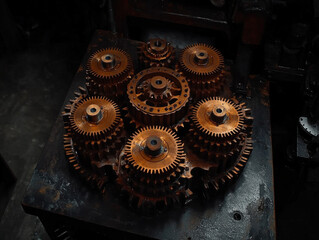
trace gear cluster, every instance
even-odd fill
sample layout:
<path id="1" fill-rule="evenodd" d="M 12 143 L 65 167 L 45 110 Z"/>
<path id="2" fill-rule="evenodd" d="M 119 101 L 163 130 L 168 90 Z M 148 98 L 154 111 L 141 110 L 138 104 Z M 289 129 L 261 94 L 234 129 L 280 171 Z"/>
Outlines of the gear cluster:
<path id="1" fill-rule="evenodd" d="M 137 52 L 143 69 L 134 75 L 133 61 L 129 54 L 120 48 L 106 48 L 95 51 L 88 59 L 86 73 L 86 88 L 80 87 L 74 98 L 66 106 L 62 115 L 65 127 L 64 144 L 66 156 L 72 169 L 80 174 L 85 180 L 104 193 L 109 185 L 115 185 L 123 198 L 127 200 L 130 206 L 146 213 L 161 211 L 175 205 L 182 205 L 190 201 L 193 195 L 201 196 L 220 189 L 222 185 L 237 176 L 245 165 L 252 150 L 252 118 L 248 108 L 234 98 L 221 97 L 229 95 L 223 93 L 225 85 L 225 74 L 223 55 L 213 47 L 203 44 L 191 45 L 182 50 L 177 58 L 174 47 L 164 39 L 152 39 L 146 43 L 138 44 Z"/>

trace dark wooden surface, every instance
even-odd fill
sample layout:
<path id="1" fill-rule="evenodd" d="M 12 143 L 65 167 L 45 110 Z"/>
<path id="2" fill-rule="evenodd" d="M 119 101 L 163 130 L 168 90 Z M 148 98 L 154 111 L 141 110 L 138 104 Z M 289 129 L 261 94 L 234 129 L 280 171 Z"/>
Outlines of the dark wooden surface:
<path id="1" fill-rule="evenodd" d="M 275 239 L 274 193 L 271 136 L 269 109 L 269 97 L 268 82 L 262 79 L 256 78 L 251 81 L 251 99 L 244 100 L 251 109 L 254 120 L 253 144 L 254 150 L 243 172 L 235 184 L 231 186 L 221 195 L 205 203 L 195 200 L 184 208 L 176 208 L 157 216 L 151 217 L 140 216 L 120 203 L 117 196 L 108 191 L 102 196 L 80 181 L 76 175 L 69 171 L 63 148 L 63 122 L 60 114 L 52 129 L 51 135 L 36 168 L 22 204 L 24 209 L 28 213 L 42 217 L 53 217 L 89 227 L 107 230 L 118 230 L 144 236 L 161 239 Z M 115 46 L 123 48 L 131 54 L 136 66 L 136 42 L 123 39 L 119 39 L 107 32 L 98 31 L 94 36 L 86 54 L 66 97 L 66 102 L 73 96 L 73 92 L 80 85 L 84 85 L 84 66 L 88 56 L 95 49 L 108 46 Z M 237 220 L 233 217 L 240 215 L 241 219 Z"/>

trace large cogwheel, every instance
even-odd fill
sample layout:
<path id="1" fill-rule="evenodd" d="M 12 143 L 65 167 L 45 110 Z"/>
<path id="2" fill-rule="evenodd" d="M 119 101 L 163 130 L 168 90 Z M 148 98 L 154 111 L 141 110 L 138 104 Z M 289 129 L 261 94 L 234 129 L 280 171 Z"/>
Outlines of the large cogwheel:
<path id="1" fill-rule="evenodd" d="M 97 95 L 106 96 L 112 99 L 119 98 L 125 95 L 125 91 L 127 83 L 131 78 L 134 73 L 134 71 L 131 57 L 124 51 L 120 49 L 116 48 L 107 48 L 105 49 L 101 49 L 92 54 L 88 61 L 87 68 L 87 87 L 90 95 Z"/>
<path id="2" fill-rule="evenodd" d="M 136 127 L 148 125 L 161 125 L 169 127 L 182 124 L 188 109 L 188 102 L 190 94 L 190 90 L 186 79 L 172 69 L 161 67 L 154 67 L 142 71 L 135 76 L 129 83 L 127 87 L 127 92 L 131 105 L 127 116 Z"/>
<path id="3" fill-rule="evenodd" d="M 171 66 L 175 58 L 175 51 L 174 47 L 171 46 L 170 43 L 163 39 L 155 38 L 157 39 L 151 39 L 146 43 L 141 43 L 138 48 L 139 52 L 139 59 L 143 65 L 143 66 L 147 68 L 150 67 L 167 67 Z"/>
<path id="4" fill-rule="evenodd" d="M 195 44 L 189 46 L 182 50 L 180 57 L 180 62 L 181 72 L 185 75 L 189 82 L 192 92 L 192 96 L 197 99 L 214 95 L 218 94 L 222 90 L 224 83 L 224 59 L 221 53 L 215 48 L 211 46 L 204 44 Z"/>
<path id="5" fill-rule="evenodd" d="M 161 209 L 173 203 L 185 202 L 186 198 L 191 195 L 190 191 L 186 189 L 185 183 L 190 174 L 188 173 L 186 163 L 186 158 L 181 140 L 176 135 L 172 130 L 162 127 L 157 126 L 153 127 L 148 127 L 141 129 L 134 133 L 126 144 L 123 156 L 119 168 L 119 175 L 118 182 L 123 190 L 129 197 L 131 205 L 138 208 L 155 209 Z"/>
<path id="6" fill-rule="evenodd" d="M 246 162 L 252 149 L 252 141 L 250 137 L 252 130 L 252 123 L 253 119 L 250 115 L 250 109 L 246 108 L 244 103 L 238 104 L 231 100 L 218 97 L 212 97 L 198 102 L 193 109 L 191 118 L 193 123 L 189 133 L 193 136 L 190 142 L 191 148 L 196 152 L 198 156 L 211 164 L 209 169 L 211 173 L 205 177 L 205 181 L 212 183 L 215 188 L 219 188 L 219 181 L 225 182 L 226 178 L 231 179 L 238 174 Z M 199 160 L 197 167 L 201 168 L 201 164 Z M 207 166 L 206 162 L 203 166 Z"/>
<path id="7" fill-rule="evenodd" d="M 113 166 L 116 162 L 116 152 L 121 146 L 124 140 L 123 133 L 123 122 L 120 116 L 119 108 L 112 100 L 99 96 L 89 97 L 85 95 L 80 95 L 76 99 L 69 101 L 72 103 L 66 106 L 63 116 L 66 133 L 64 136 L 64 145 L 66 154 L 71 167 L 78 172 L 83 177 L 97 187 L 102 191 L 104 185 L 108 179 L 108 175 L 112 173 Z"/>

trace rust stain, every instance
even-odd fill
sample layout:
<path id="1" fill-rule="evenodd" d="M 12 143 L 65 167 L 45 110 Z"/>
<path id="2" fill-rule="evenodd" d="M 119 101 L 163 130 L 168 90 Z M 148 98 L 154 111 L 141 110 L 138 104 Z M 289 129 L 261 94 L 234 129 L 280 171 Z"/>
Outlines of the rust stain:
<path id="1" fill-rule="evenodd" d="M 47 190 L 51 188 L 48 186 L 43 186 L 39 189 L 39 193 L 44 194 L 46 194 Z"/>
<path id="2" fill-rule="evenodd" d="M 52 200 L 55 202 L 57 202 L 60 198 L 60 192 L 58 191 L 56 191 L 56 195 L 55 196 Z"/>

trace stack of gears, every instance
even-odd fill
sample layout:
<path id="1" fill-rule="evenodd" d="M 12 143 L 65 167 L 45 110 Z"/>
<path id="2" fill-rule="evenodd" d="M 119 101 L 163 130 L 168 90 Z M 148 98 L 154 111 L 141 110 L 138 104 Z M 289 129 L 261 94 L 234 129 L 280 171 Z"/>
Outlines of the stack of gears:
<path id="1" fill-rule="evenodd" d="M 135 74 L 131 57 L 124 50 L 116 48 L 107 48 L 96 51 L 89 58 L 86 71 L 86 88 L 80 87 L 74 98 L 66 105 L 63 117 L 65 128 L 64 143 L 66 156 L 71 167 L 86 181 L 103 193 L 116 186 L 120 195 L 126 200 L 132 208 L 145 212 L 160 212 L 170 207 L 187 203 L 195 196 L 207 196 L 221 189 L 226 183 L 230 183 L 242 171 L 252 151 L 252 123 L 253 119 L 250 115 L 250 109 L 226 92 L 227 87 L 223 56 L 216 48 L 203 44 L 194 44 L 181 50 L 177 59 L 175 49 L 167 41 L 160 39 L 153 39 L 146 43 L 142 43 L 137 47 L 141 71 Z"/>

